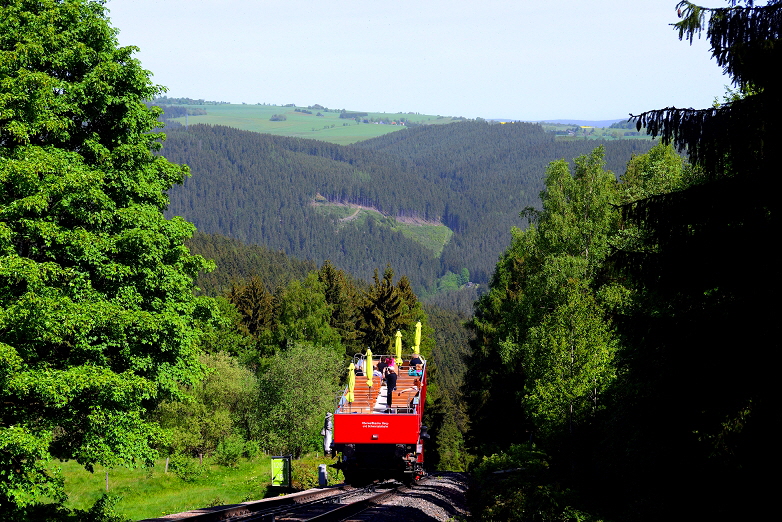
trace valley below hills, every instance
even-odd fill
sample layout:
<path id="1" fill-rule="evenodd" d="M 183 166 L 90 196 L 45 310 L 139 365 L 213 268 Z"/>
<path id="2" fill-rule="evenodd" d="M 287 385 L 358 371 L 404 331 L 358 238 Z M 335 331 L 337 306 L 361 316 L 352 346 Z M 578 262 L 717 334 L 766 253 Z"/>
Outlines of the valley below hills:
<path id="1" fill-rule="evenodd" d="M 645 140 L 560 140 L 536 123 L 495 124 L 483 121 L 459 121 L 445 125 L 419 125 L 348 145 L 241 130 L 221 125 L 169 126 L 162 154 L 172 161 L 189 165 L 192 177 L 170 191 L 169 216 L 178 215 L 194 223 L 202 233 L 225 235 L 251 245 L 256 244 L 319 264 L 326 260 L 360 278 L 367 279 L 390 263 L 397 274 L 407 275 L 418 295 L 429 296 L 441 290 L 443 278 L 463 273 L 471 283 L 487 284 L 499 255 L 509 245 L 511 228 L 527 226 L 519 214 L 525 207 L 537 207 L 547 164 L 555 159 L 571 160 L 602 145 L 608 169 L 620 175 L 632 155 L 646 152 L 653 142 Z"/>

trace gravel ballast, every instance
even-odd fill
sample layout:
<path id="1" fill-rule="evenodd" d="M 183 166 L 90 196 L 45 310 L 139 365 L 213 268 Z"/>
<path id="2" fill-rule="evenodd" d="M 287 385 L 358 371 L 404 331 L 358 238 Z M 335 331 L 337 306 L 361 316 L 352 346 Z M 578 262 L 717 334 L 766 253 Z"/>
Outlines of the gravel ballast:
<path id="1" fill-rule="evenodd" d="M 397 522 L 401 521 L 422 522 L 458 520 L 469 520 L 469 513 L 467 508 L 465 496 L 468 486 L 468 476 L 463 473 L 446 472 L 428 476 L 411 488 L 407 487 L 400 488 L 400 494 L 391 497 L 378 506 L 360 514 L 354 519 L 372 522 Z"/>

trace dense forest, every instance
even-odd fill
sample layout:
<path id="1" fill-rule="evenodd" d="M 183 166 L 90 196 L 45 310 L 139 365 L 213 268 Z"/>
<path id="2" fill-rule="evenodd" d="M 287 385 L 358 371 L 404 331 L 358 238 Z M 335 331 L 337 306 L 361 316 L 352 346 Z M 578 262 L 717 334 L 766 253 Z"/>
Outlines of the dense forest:
<path id="1" fill-rule="evenodd" d="M 408 278 L 385 263 L 369 280 L 354 278 L 327 261 L 320 264 L 292 259 L 283 252 L 217 235 L 195 234 L 195 227 L 179 217 L 165 218 L 169 188 L 184 181 L 188 169 L 155 153 L 163 136 L 156 132 L 160 110 L 144 103 L 162 92 L 132 55 L 136 48 L 119 46 L 102 3 L 85 0 L 0 3 L 0 220 L 0 458 L 0 512 L 4 521 L 62 520 L 67 521 L 125 520 L 112 509 L 117 497 L 104 496 L 87 511 L 67 507 L 68 488 L 56 463 L 71 460 L 91 473 L 97 468 L 162 466 L 183 481 L 197 480 L 212 466 L 228 467 L 261 453 L 302 455 L 319 447 L 322 422 L 344 380 L 350 356 L 369 345 L 384 353 L 399 330 L 405 346 L 412 345 L 417 323 L 421 322 L 421 354 L 431 362 L 432 378 L 427 396 L 435 415 L 444 389 L 458 386 L 458 369 L 444 363 L 444 386 L 437 390 L 433 330 Z M 460 437 L 454 420 L 450 434 Z"/>
<path id="2" fill-rule="evenodd" d="M 601 149 L 568 163 L 552 162 L 547 169 L 541 209 L 525 211 L 530 227 L 514 231 L 512 242 L 497 264 L 488 292 L 478 300 L 471 326 L 475 333 L 465 387 L 470 416 L 469 446 L 481 459 L 475 470 L 475 512 L 482 520 L 719 520 L 760 519 L 773 510 L 775 481 L 766 472 L 774 449 L 776 391 L 773 386 L 780 332 L 774 303 L 781 286 L 771 239 L 779 236 L 776 160 L 769 133 L 780 114 L 779 82 L 767 65 L 780 62 L 781 2 L 705 9 L 685 1 L 679 4 L 678 36 L 690 40 L 706 31 L 715 59 L 736 85 L 714 107 L 702 110 L 669 108 L 642 113 L 633 120 L 670 145 L 660 145 L 630 161 L 619 183 L 606 171 Z M 673 146 L 688 153 L 686 163 Z"/>
<path id="3" fill-rule="evenodd" d="M 163 152 L 169 160 L 189 165 L 192 177 L 170 191 L 171 204 L 166 215 L 179 215 L 194 223 L 201 232 L 222 234 L 250 244 L 257 244 L 320 264 L 327 259 L 359 278 L 369 279 L 375 269 L 382 269 L 388 263 L 409 277 L 417 292 L 434 293 L 438 277 L 467 269 L 472 282 L 486 283 L 496 260 L 508 242 L 511 227 L 523 224 L 518 212 L 525 207 L 539 205 L 538 194 L 542 188 L 542 174 L 548 161 L 582 155 L 596 146 L 594 141 L 560 142 L 536 125 L 521 123 L 503 125 L 480 122 L 463 122 L 448 125 L 416 127 L 350 146 L 342 146 L 316 141 L 259 134 L 225 127 L 197 125 L 169 129 Z M 440 255 L 403 234 L 379 216 L 365 220 L 339 222 L 337 217 L 313 205 L 319 195 L 327 202 L 371 207 L 393 219 L 413 219 L 445 225 L 454 233 Z M 620 173 L 631 154 L 644 152 L 652 145 L 647 141 L 621 140 L 604 144 L 609 168 Z"/>
<path id="4" fill-rule="evenodd" d="M 207 234 L 197 231 L 186 243 L 190 251 L 215 262 L 215 270 L 200 272 L 195 284 L 201 293 L 211 296 L 219 296 L 227 293 L 231 286 L 255 276 L 262 277 L 267 288 L 272 292 L 294 279 L 302 279 L 310 272 L 317 268 L 312 262 L 295 259 L 279 251 L 274 251 L 259 245 L 247 245 L 238 240 L 217 234 Z"/>
<path id="5" fill-rule="evenodd" d="M 774 485 L 767 471 L 773 455 L 776 354 L 780 336 L 774 303 L 781 286 L 772 246 L 779 233 L 777 166 L 770 133 L 782 115 L 779 82 L 771 65 L 781 59 L 782 1 L 730 0 L 723 10 L 679 2 L 678 37 L 691 40 L 705 31 L 715 59 L 735 85 L 708 110 L 664 108 L 632 117 L 661 142 L 558 141 L 536 125 L 471 122 L 412 128 L 348 147 L 201 125 L 169 128 L 161 156 L 160 109 L 147 103 L 163 91 L 133 57 L 134 47 L 120 47 L 103 3 L 82 0 L 0 3 L 0 361 L 0 511 L 7 520 L 121 520 L 105 496 L 88 511 L 70 509 L 57 461 L 74 460 L 86 469 L 164 465 L 185 482 L 205 473 L 204 457 L 223 467 L 262 452 L 300 456 L 318 447 L 323 415 L 344 383 L 347 360 L 368 345 L 383 352 L 397 330 L 409 347 L 421 322 L 423 355 L 431 363 L 425 422 L 431 427 L 426 460 L 431 469 L 473 471 L 472 514 L 479 520 L 581 520 L 756 519 L 773 515 Z M 441 251 L 395 224 L 408 221 L 451 230 Z M 358 205 L 379 213 L 349 220 Z"/>

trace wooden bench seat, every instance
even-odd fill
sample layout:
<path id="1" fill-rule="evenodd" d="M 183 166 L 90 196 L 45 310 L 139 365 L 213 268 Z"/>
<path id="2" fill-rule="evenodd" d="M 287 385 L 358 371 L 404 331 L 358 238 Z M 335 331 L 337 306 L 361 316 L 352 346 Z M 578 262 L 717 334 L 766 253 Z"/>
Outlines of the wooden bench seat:
<path id="1" fill-rule="evenodd" d="M 365 401 L 355 401 L 351 403 L 345 402 L 341 407 L 339 411 L 341 413 L 372 413 L 375 404 Z"/>
<path id="2" fill-rule="evenodd" d="M 379 393 L 379 387 L 374 387 L 370 388 L 365 386 L 363 387 L 358 387 L 358 386 L 354 388 L 354 396 L 357 398 L 361 397 L 362 398 L 376 398 Z"/>
<path id="3" fill-rule="evenodd" d="M 414 390 L 410 390 L 401 392 L 393 391 L 392 404 L 392 408 L 399 413 L 410 413 L 414 412 L 410 408 L 410 404 L 413 399 L 418 395 L 418 391 Z M 401 411 L 403 410 L 407 410 L 409 409 L 412 411 Z"/>
<path id="4" fill-rule="evenodd" d="M 395 402 L 399 401 L 400 403 L 409 404 L 412 400 L 418 393 L 417 391 L 411 390 L 409 391 L 404 391 L 400 393 L 398 392 L 394 392 L 393 401 Z"/>

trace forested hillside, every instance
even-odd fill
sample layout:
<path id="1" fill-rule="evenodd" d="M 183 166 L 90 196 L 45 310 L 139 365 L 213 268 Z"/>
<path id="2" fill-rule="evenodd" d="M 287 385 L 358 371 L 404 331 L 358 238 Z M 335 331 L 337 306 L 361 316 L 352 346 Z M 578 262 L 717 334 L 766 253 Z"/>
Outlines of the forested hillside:
<path id="1" fill-rule="evenodd" d="M 246 245 L 240 241 L 217 234 L 206 234 L 197 231 L 186 244 L 192 253 L 200 255 L 215 262 L 216 269 L 210 272 L 201 272 L 196 282 L 197 286 L 204 295 L 219 296 L 229 291 L 232 285 L 241 282 L 254 276 L 261 276 L 266 286 L 272 291 L 295 279 L 302 279 L 310 272 L 318 268 L 311 262 L 298 260 L 278 251 L 274 251 L 259 245 Z"/>
<path id="2" fill-rule="evenodd" d="M 190 165 L 192 177 L 171 191 L 168 215 L 181 215 L 206 233 L 220 233 L 253 244 L 259 244 L 319 264 L 327 259 L 358 277 L 368 279 L 375 269 L 390 263 L 399 272 L 407 275 L 418 292 L 434 292 L 436 279 L 448 272 L 459 273 L 466 268 L 472 281 L 486 283 L 495 261 L 510 239 L 509 228 L 522 224 L 518 210 L 538 204 L 545 164 L 554 159 L 575 157 L 594 148 L 596 141 L 559 142 L 536 125 L 522 123 L 503 125 L 480 122 L 465 122 L 439 126 L 429 126 L 406 130 L 347 147 L 317 141 L 258 134 L 224 127 L 201 125 L 169 129 L 163 152 L 170 160 Z M 438 259 L 432 249 L 408 237 L 395 227 L 397 222 L 378 215 L 355 221 L 339 221 L 345 215 L 324 212 L 324 205 L 313 205 L 317 197 L 321 202 L 368 206 L 393 219 L 416 219 L 449 227 L 454 233 Z M 650 142 L 616 141 L 605 143 L 608 168 L 620 173 L 631 154 L 648 150 Z"/>
<path id="3" fill-rule="evenodd" d="M 773 238 L 780 236 L 777 161 L 772 128 L 781 115 L 779 80 L 767 66 L 782 60 L 782 1 L 773 0 L 762 6 L 730 0 L 725 8 L 707 9 L 683 0 L 677 5 L 679 38 L 691 40 L 706 31 L 713 57 L 737 86 L 721 102 L 703 110 L 667 108 L 640 113 L 634 120 L 665 143 L 632 160 L 619 183 L 605 169 L 600 148 L 571 165 L 557 160 L 548 167 L 542 210 L 527 212 L 533 225 L 514 232 L 514 239 L 498 263 L 488 292 L 479 298 L 471 325 L 475 333 L 465 387 L 471 422 L 468 441 L 482 459 L 474 471 L 477 489 L 475 510 L 481 520 L 759 520 L 774 510 L 777 482 L 767 471 L 776 447 L 777 402 L 775 354 L 779 351 L 779 324 L 775 302 L 781 290 Z M 673 148 L 687 151 L 687 162 Z"/>
<path id="4" fill-rule="evenodd" d="M 301 455 L 322 446 L 318 433 L 344 379 L 350 356 L 368 346 L 385 352 L 398 331 L 406 347 L 420 334 L 421 355 L 431 362 L 427 401 L 436 403 L 445 388 L 458 381 L 458 369 L 448 368 L 450 379 L 438 390 L 433 333 L 421 304 L 404 274 L 396 275 L 381 251 L 382 271 L 373 273 L 372 283 L 357 280 L 328 262 L 319 265 L 292 259 L 281 251 L 220 236 L 195 233 L 195 226 L 178 217 L 164 218 L 170 186 L 184 181 L 188 169 L 156 154 L 163 136 L 155 131 L 160 110 L 142 103 L 160 93 L 129 47 L 120 47 L 103 3 L 83 0 L 29 2 L 15 0 L 0 3 L 0 317 L 0 517 L 4 521 L 124 520 L 114 509 L 120 498 L 109 494 L 91 500 L 88 512 L 65 505 L 74 488 L 71 477 L 63 478 L 58 461 L 71 461 L 89 472 L 160 464 L 165 474 L 183 482 L 199 480 L 216 467 L 229 467 L 261 453 Z M 255 141 L 223 129 L 228 137 L 212 150 L 207 133 L 181 135 L 188 138 L 200 179 L 220 179 L 230 171 L 234 184 L 207 194 L 209 199 L 190 203 L 199 210 L 213 203 L 232 211 L 243 189 L 254 197 L 240 202 L 240 207 L 275 198 L 278 206 L 265 206 L 258 215 L 294 235 L 286 208 L 310 202 L 289 196 L 303 177 L 298 168 L 308 158 L 311 176 L 339 174 L 343 163 L 332 159 L 341 149 L 301 152 L 270 144 L 259 152 Z M 308 147 L 308 142 L 290 140 L 288 146 Z M 255 188 L 239 183 L 245 176 L 255 181 Z M 263 495 L 253 476 L 253 495 Z M 271 188 L 259 193 L 256 185 L 266 182 Z M 262 227 L 264 222 L 248 219 L 248 225 Z M 196 278 L 206 294 L 197 296 Z M 366 238 L 354 244 L 366 250 Z M 363 232 L 373 234 L 371 221 Z"/>

